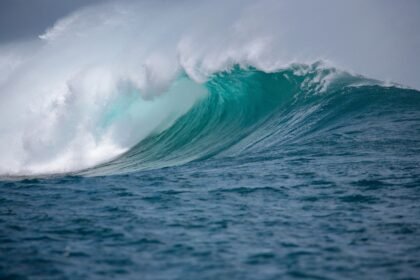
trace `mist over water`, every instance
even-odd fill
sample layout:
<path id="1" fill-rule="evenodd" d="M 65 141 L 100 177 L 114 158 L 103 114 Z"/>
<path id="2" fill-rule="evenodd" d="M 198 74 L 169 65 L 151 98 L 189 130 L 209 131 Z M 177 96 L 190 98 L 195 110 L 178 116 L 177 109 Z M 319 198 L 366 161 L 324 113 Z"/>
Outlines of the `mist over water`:
<path id="1" fill-rule="evenodd" d="M 419 58 L 420 37 L 414 28 L 420 25 L 417 1 L 247 1 L 126 1 L 92 2 L 60 19 L 41 34 L 0 44 L 0 278 L 23 279 L 340 279 L 415 279 L 419 272 L 420 103 Z"/>

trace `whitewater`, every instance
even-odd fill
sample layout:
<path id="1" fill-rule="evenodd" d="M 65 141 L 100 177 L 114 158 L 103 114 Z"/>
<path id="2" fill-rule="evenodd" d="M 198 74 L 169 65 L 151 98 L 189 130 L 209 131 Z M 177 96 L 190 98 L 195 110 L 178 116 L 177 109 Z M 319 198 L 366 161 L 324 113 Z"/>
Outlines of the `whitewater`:
<path id="1" fill-rule="evenodd" d="M 13 279 L 310 279 L 416 279 L 420 269 L 420 206 L 420 91 L 418 47 L 420 40 L 413 29 L 419 5 L 409 1 L 402 6 L 391 1 L 358 1 L 334 3 L 326 1 L 105 1 L 75 11 L 59 20 L 38 37 L 0 44 L 0 278 Z"/>

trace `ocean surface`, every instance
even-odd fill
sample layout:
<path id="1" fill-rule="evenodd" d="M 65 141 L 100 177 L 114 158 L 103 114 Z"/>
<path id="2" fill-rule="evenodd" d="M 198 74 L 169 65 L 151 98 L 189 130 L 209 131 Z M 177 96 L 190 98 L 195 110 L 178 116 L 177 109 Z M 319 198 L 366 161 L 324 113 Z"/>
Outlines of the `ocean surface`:
<path id="1" fill-rule="evenodd" d="M 190 108 L 112 160 L 77 171 L 39 175 L 3 175 L 0 184 L 0 279 L 420 279 L 420 91 L 386 83 L 315 64 L 311 65 L 292 65 L 288 68 L 271 72 L 249 67 L 233 66 L 230 70 L 217 73 L 201 84 L 182 74 L 171 85 L 167 92 L 193 92 L 201 97 Z M 135 90 L 127 86 L 122 94 L 103 112 L 97 126 L 105 129 L 137 108 Z"/>

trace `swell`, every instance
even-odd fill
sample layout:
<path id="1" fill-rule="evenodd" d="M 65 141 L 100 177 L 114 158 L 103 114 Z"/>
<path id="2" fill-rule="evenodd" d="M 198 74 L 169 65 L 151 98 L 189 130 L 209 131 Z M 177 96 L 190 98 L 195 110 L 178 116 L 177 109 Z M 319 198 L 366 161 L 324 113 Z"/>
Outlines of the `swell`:
<path id="1" fill-rule="evenodd" d="M 123 154 L 111 161 L 82 171 L 76 174 L 90 176 L 129 173 L 137 171 L 162 168 L 212 158 L 237 157 L 262 154 L 266 158 L 278 151 L 293 146 L 304 146 L 307 142 L 329 139 L 328 145 L 344 144 L 349 139 L 367 139 L 375 133 L 375 137 L 391 137 L 399 128 L 391 126 L 398 118 L 407 119 L 403 116 L 414 118 L 414 125 L 418 125 L 420 100 L 418 92 L 394 86 L 386 86 L 377 81 L 325 67 L 319 62 L 312 65 L 293 65 L 289 68 L 270 73 L 251 68 L 242 68 L 236 65 L 230 70 L 214 74 L 208 81 L 201 85 L 208 93 L 185 114 L 163 131 L 153 133 Z M 382 134 L 373 130 L 378 126 L 383 126 Z M 188 79 L 187 75 L 181 75 L 180 79 Z"/>

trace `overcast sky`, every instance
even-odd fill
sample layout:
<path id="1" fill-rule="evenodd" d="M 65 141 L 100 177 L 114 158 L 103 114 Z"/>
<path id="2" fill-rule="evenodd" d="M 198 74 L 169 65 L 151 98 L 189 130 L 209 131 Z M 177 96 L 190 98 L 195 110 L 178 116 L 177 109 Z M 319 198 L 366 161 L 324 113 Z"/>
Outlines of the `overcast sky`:
<path id="1" fill-rule="evenodd" d="M 0 0 L 0 43 L 24 39 L 42 34 L 45 29 L 52 25 L 55 21 L 80 7 L 90 5 L 105 0 Z"/>

